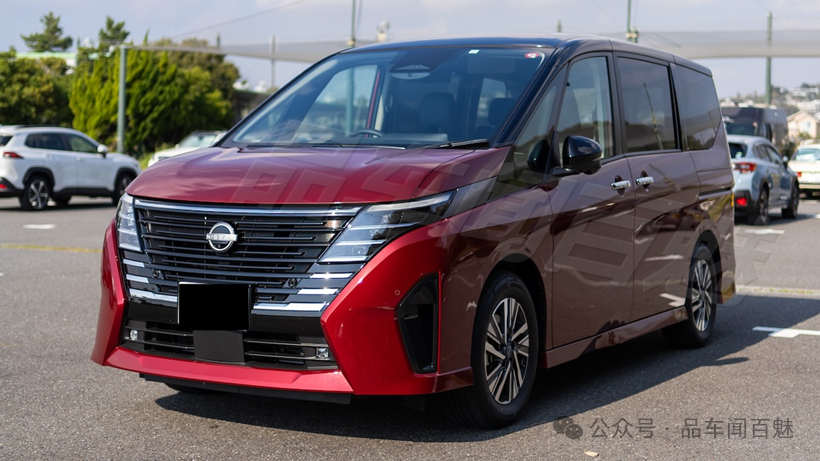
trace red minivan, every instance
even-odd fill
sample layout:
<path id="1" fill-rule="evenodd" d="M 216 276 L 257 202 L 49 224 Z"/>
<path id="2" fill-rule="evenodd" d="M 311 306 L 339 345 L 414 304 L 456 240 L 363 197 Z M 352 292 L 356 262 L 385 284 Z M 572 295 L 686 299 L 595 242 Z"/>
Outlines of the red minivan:
<path id="1" fill-rule="evenodd" d="M 452 39 L 388 43 L 347 50 L 321 60 L 266 101 L 214 146 L 166 160 L 143 173 L 130 185 L 105 236 L 102 263 L 102 296 L 93 361 L 130 371 L 183 392 L 211 390 L 346 403 L 354 396 L 440 394 L 455 419 L 469 425 L 500 428 L 518 418 L 534 387 L 535 372 L 658 329 L 676 346 L 704 346 L 713 331 L 717 305 L 734 295 L 732 168 L 711 71 L 693 62 L 655 49 L 599 37 L 559 35 Z"/>

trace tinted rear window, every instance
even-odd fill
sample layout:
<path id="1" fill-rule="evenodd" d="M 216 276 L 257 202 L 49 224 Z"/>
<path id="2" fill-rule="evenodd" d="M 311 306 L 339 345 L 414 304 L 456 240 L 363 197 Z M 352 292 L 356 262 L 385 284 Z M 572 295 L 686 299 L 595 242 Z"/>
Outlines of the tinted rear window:
<path id="1" fill-rule="evenodd" d="M 722 118 L 716 91 L 711 77 L 684 67 L 679 67 L 680 86 L 681 92 L 681 116 L 684 127 L 684 137 L 689 150 L 702 150 L 711 148 Z"/>
<path id="2" fill-rule="evenodd" d="M 14 136 L 8 135 L 0 135 L 0 146 L 4 146 L 8 144 L 8 143 L 12 138 Z"/>
<path id="3" fill-rule="evenodd" d="M 743 144 L 733 143 L 729 143 L 729 147 L 731 156 L 731 158 L 735 159 L 740 158 L 744 158 L 746 155 L 746 146 Z"/>

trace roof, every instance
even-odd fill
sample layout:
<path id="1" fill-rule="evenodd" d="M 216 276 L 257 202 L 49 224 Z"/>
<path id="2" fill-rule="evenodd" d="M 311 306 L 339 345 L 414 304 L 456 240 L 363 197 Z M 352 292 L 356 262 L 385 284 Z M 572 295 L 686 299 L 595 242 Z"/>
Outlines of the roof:
<path id="1" fill-rule="evenodd" d="M 756 136 L 740 135 L 727 135 L 727 141 L 730 143 L 735 142 L 733 143 L 747 144 L 745 145 L 753 144 L 758 142 L 762 142 L 767 144 L 771 144 L 769 140 L 765 138 Z"/>
<path id="2" fill-rule="evenodd" d="M 0 133 L 11 134 L 44 131 L 48 131 L 68 133 L 78 133 L 77 130 L 71 128 L 43 125 L 0 125 Z"/>

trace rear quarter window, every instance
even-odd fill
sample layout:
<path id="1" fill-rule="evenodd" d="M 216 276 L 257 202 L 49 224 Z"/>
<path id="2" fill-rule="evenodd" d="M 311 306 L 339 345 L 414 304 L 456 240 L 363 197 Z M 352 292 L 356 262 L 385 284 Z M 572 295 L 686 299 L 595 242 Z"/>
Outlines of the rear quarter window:
<path id="1" fill-rule="evenodd" d="M 685 142 L 688 150 L 703 150 L 711 148 L 722 119 L 718 99 L 712 78 L 699 72 L 683 67 L 678 67 L 680 84 L 680 99 L 681 117 L 683 126 Z"/>
<path id="2" fill-rule="evenodd" d="M 734 143 L 729 143 L 729 147 L 731 158 L 735 159 L 744 158 L 746 155 L 746 146 L 742 144 Z"/>
<path id="3" fill-rule="evenodd" d="M 5 146 L 9 143 L 13 136 L 9 135 L 0 135 L 0 146 Z"/>

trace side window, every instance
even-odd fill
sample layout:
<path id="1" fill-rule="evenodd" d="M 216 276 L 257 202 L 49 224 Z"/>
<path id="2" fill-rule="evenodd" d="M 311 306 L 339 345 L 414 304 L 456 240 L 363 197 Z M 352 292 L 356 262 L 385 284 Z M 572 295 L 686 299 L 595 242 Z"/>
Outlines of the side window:
<path id="1" fill-rule="evenodd" d="M 718 99 L 712 78 L 699 72 L 683 67 L 678 67 L 680 80 L 679 102 L 681 119 L 684 126 L 684 137 L 688 150 L 704 150 L 712 147 L 717 131 L 722 120 Z"/>
<path id="2" fill-rule="evenodd" d="M 97 153 L 97 147 L 89 141 L 79 136 L 71 134 L 67 134 L 66 137 L 70 146 L 70 150 L 74 152 L 89 153 Z"/>
<path id="3" fill-rule="evenodd" d="M 553 117 L 556 102 L 560 95 L 560 90 L 563 86 L 566 73 L 563 69 L 555 76 L 544 94 L 530 115 L 503 165 L 490 199 L 501 197 L 539 184 L 544 181 L 545 172 L 530 168 L 530 160 L 539 155 L 549 155 L 548 139 L 553 132 L 555 123 Z"/>
<path id="4" fill-rule="evenodd" d="M 764 161 L 771 162 L 771 160 L 769 157 L 764 145 L 762 144 L 757 144 L 754 149 L 756 158 Z"/>
<path id="5" fill-rule="evenodd" d="M 766 145 L 765 148 L 769 158 L 771 162 L 777 165 L 781 165 L 782 163 L 782 159 L 778 152 L 773 147 Z"/>
<path id="6" fill-rule="evenodd" d="M 609 73 L 606 57 L 593 57 L 573 63 L 569 73 L 560 112 L 557 129 L 558 153 L 562 152 L 564 140 L 569 136 L 583 136 L 591 139 L 599 143 L 603 149 L 604 158 L 610 157 L 614 155 L 612 136 L 612 112 Z"/>
<path id="7" fill-rule="evenodd" d="M 25 145 L 33 148 L 53 150 L 68 150 L 65 145 L 62 134 L 57 133 L 40 133 L 36 134 L 29 134 L 26 139 Z"/>
<path id="8" fill-rule="evenodd" d="M 627 152 L 635 152 L 677 149 L 671 93 L 669 70 L 668 66 L 627 58 L 618 58 L 618 67 L 621 81 L 624 111 L 624 120 Z"/>

